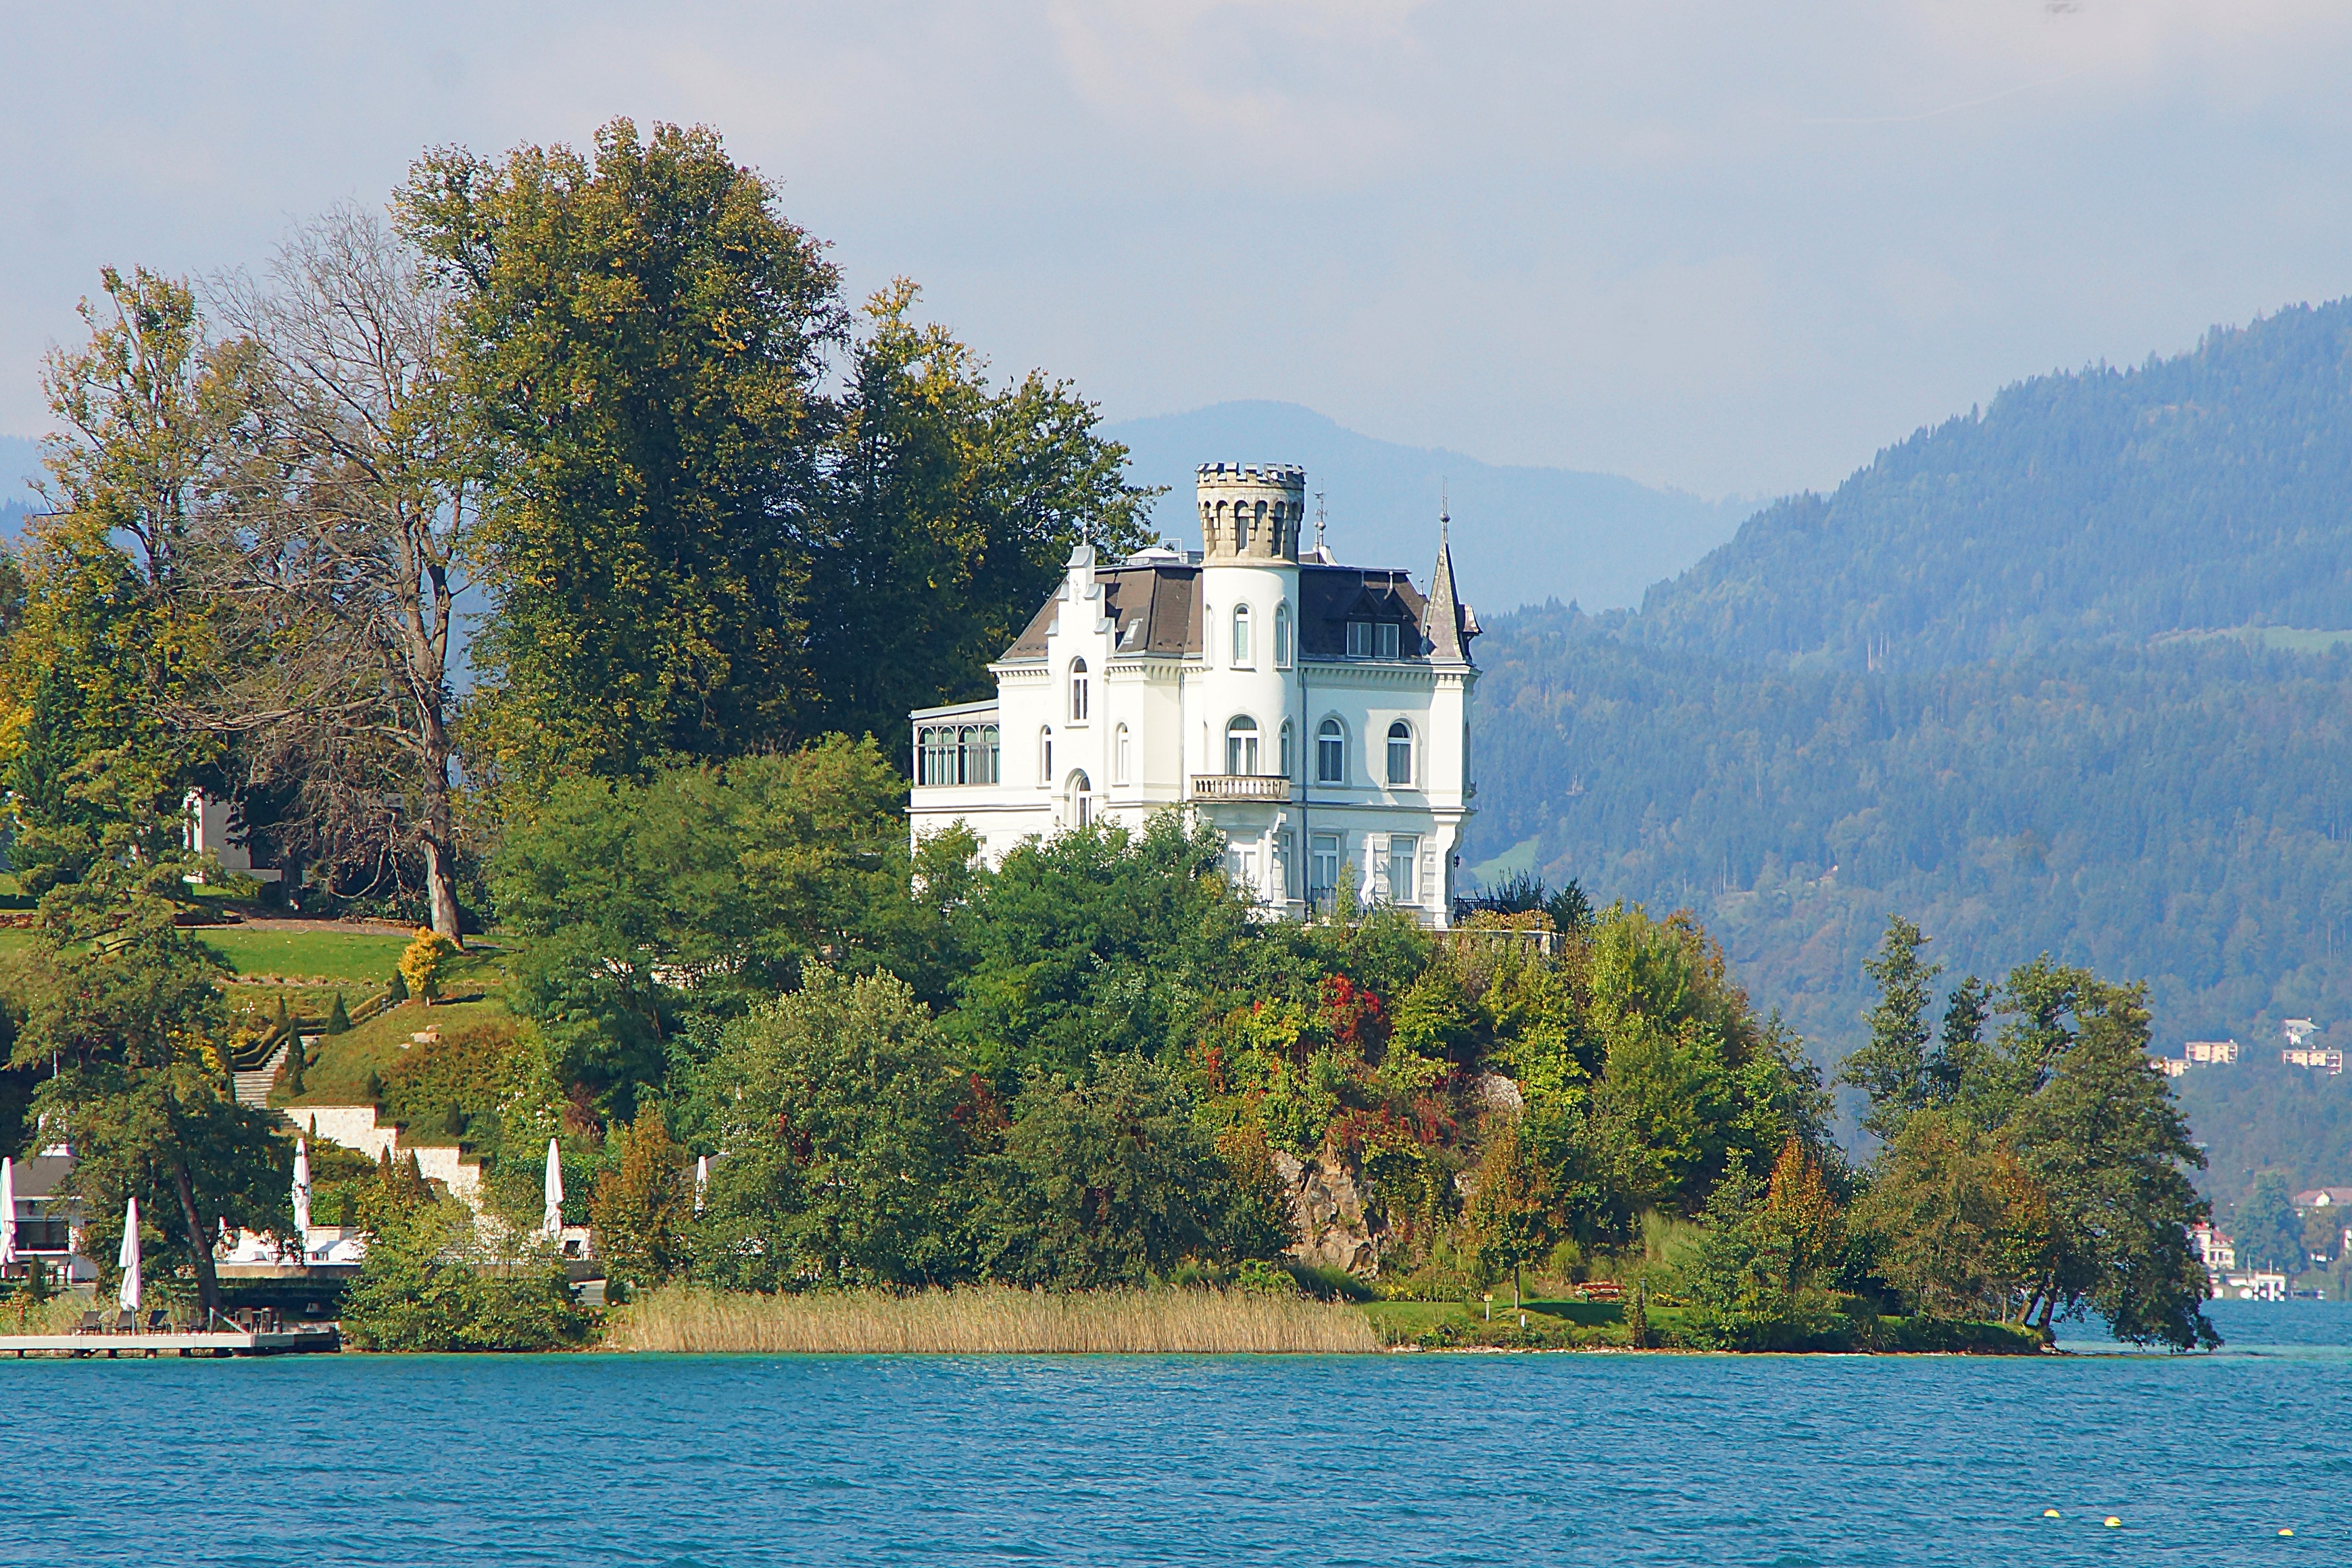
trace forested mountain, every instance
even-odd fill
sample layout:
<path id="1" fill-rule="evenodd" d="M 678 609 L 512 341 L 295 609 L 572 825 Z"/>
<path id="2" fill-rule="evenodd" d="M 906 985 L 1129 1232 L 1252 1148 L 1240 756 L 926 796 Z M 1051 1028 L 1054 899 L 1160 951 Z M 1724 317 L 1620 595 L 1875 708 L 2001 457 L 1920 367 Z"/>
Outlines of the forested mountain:
<path id="1" fill-rule="evenodd" d="M 1591 616 L 1557 606 L 1494 618 L 1481 648 L 1474 859 L 1580 880 L 1593 898 L 1695 909 L 1727 942 L 1738 972 L 1832 1062 L 1859 1042 L 1869 994 L 1859 968 L 1895 910 L 1920 922 L 1952 983 L 2039 953 L 2149 982 L 2159 1045 L 2231 1035 L 2274 1062 L 2280 1018 L 2311 1016 L 2352 1040 L 2352 638 L 2324 635 L 2352 627 L 2352 305 L 2336 303 L 2212 334 L 2192 353 L 2133 370 L 2043 377 L 1887 451 L 1828 498 L 1797 497 L 1759 513 L 1732 542 L 1648 595 L 1642 613 Z M 2352 1181 L 2352 1142 L 2319 1135 L 2273 1142 L 2299 1185 Z M 2241 1142 L 2260 1119 L 2231 1114 L 2214 1126 L 2217 1195 L 2273 1156 Z"/>
<path id="2" fill-rule="evenodd" d="M 1842 668 L 1918 669 L 2083 643 L 2131 644 L 2176 630 L 2267 626 L 2330 629 L 2352 628 L 2352 300 L 2290 309 L 2242 329 L 2214 330 L 2194 352 L 2128 371 L 2102 368 L 2032 379 L 2002 391 L 1983 412 L 1955 418 L 1885 450 L 1827 498 L 1802 494 L 1762 510 L 1696 567 L 1649 592 L 1636 630 L 1646 642 L 1747 659 L 1821 660 Z"/>

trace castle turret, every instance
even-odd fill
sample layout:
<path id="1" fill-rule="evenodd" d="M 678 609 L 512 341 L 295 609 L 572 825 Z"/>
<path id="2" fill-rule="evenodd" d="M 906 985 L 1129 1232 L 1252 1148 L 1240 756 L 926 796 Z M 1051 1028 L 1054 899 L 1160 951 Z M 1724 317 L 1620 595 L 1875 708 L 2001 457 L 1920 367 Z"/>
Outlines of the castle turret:
<path id="1" fill-rule="evenodd" d="M 1245 465 L 1202 464 L 1196 477 L 1205 560 L 1208 564 L 1296 563 L 1305 496 L 1304 468 L 1292 465 Z"/>

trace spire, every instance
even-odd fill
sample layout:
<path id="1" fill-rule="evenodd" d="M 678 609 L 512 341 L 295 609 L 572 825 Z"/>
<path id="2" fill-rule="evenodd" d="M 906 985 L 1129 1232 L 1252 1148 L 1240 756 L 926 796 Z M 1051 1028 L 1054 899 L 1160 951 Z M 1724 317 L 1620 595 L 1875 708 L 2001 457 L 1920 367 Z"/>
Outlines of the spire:
<path id="1" fill-rule="evenodd" d="M 1450 514 L 1442 500 L 1440 545 L 1427 603 L 1426 629 L 1432 646 L 1430 657 L 1436 661 L 1467 663 L 1467 639 L 1477 635 L 1475 618 L 1459 601 L 1450 552 Z"/>

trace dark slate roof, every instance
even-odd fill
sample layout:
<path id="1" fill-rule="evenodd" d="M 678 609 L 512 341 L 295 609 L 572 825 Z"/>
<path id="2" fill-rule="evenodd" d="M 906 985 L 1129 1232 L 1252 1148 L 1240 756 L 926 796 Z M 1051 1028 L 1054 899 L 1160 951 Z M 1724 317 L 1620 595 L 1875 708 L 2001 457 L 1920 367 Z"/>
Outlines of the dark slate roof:
<path id="1" fill-rule="evenodd" d="M 1174 657 L 1198 652 L 1201 646 L 1201 610 L 1197 593 L 1198 567 L 1174 562 L 1097 568 L 1095 580 L 1104 590 L 1104 612 L 1116 622 L 1115 647 L 1121 653 Z M 1006 662 L 1043 658 L 1046 650 L 1046 635 L 1061 605 L 1058 598 L 1049 599 L 1002 657 Z"/>
<path id="2" fill-rule="evenodd" d="M 1429 604 L 1404 571 L 1349 567 L 1309 562 L 1299 565 L 1300 654 L 1307 658 L 1339 658 L 1345 656 L 1347 621 L 1394 622 L 1405 628 L 1400 642 L 1412 654 L 1420 654 L 1428 645 L 1424 624 Z M 1121 655 L 1197 656 L 1202 648 L 1199 564 L 1169 561 L 1097 568 L 1096 580 L 1104 587 L 1106 611 L 1117 623 L 1116 648 Z M 1042 659 L 1059 600 L 1050 598 L 1001 658 L 1009 662 Z M 1457 609 L 1457 634 L 1464 642 L 1474 633 Z"/>
<path id="3" fill-rule="evenodd" d="M 1301 563 L 1299 590 L 1301 656 L 1309 658 L 1338 658 L 1345 656 L 1347 621 L 1394 622 L 1405 628 L 1399 641 L 1408 656 L 1423 652 L 1423 618 L 1425 602 L 1406 572 Z"/>
<path id="4" fill-rule="evenodd" d="M 19 1200 L 55 1196 L 65 1177 L 73 1168 L 74 1161 L 70 1155 L 37 1154 L 14 1161 L 12 1178 L 15 1194 Z"/>

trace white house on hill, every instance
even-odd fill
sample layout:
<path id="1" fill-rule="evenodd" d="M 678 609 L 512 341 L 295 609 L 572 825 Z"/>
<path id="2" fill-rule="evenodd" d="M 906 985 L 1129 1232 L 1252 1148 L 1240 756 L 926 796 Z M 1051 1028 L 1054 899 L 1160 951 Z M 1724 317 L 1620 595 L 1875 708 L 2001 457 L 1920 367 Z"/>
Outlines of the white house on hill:
<path id="1" fill-rule="evenodd" d="M 1360 897 L 1408 909 L 1433 926 L 1449 920 L 1456 850 L 1469 808 L 1467 701 L 1477 673 L 1468 655 L 1476 618 L 1457 598 L 1444 524 L 1427 595 L 1402 570 L 1340 566 L 1320 544 L 1302 558 L 1303 468 L 1216 464 L 1200 468 L 1197 492 L 1204 548 L 1192 553 L 1158 546 L 1115 563 L 1098 563 L 1089 546 L 1074 551 L 1062 584 L 992 668 L 995 700 L 914 711 L 910 828 L 917 839 L 964 822 L 992 864 L 1025 839 L 1104 819 L 1139 828 L 1151 811 L 1189 806 L 1227 838 L 1229 870 L 1269 914 L 1304 915 L 1350 877 Z"/>

